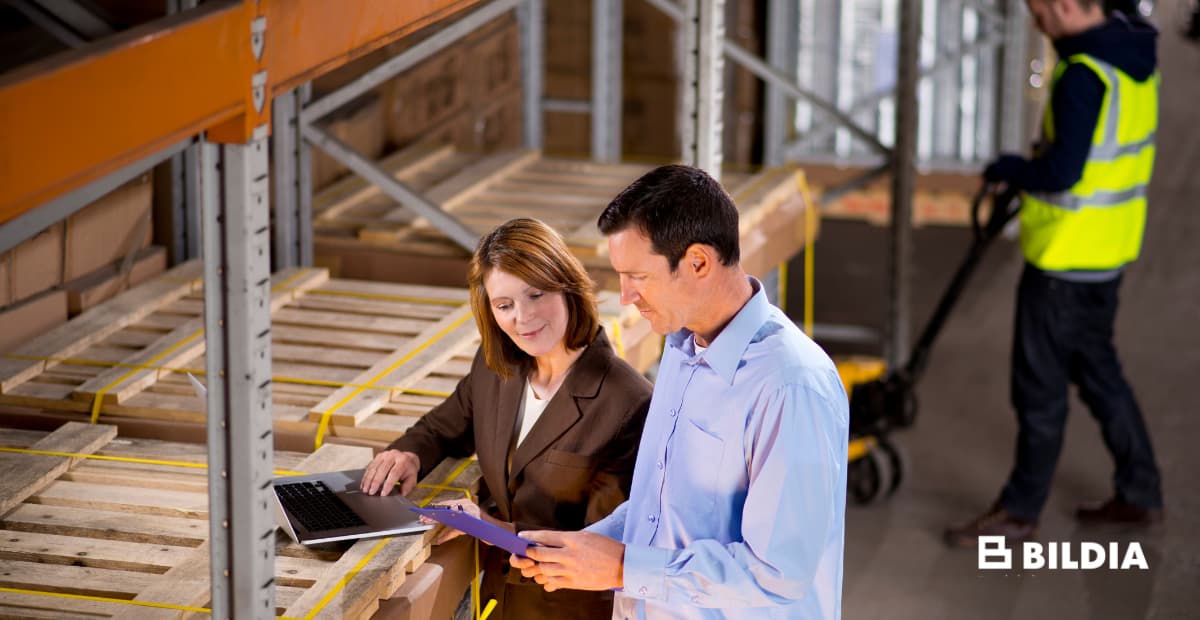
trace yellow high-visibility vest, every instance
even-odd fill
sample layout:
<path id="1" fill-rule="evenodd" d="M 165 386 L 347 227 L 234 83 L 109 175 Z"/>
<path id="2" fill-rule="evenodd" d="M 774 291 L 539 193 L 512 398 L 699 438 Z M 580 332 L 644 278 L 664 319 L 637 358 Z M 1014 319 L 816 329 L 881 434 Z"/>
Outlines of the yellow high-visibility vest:
<path id="1" fill-rule="evenodd" d="M 1140 253 L 1146 216 L 1146 193 L 1153 166 L 1157 120 L 1159 75 L 1157 71 L 1144 81 L 1138 82 L 1121 70 L 1086 54 L 1077 54 L 1060 61 L 1055 69 L 1053 83 L 1057 82 L 1070 64 L 1081 64 L 1090 68 L 1107 86 L 1082 178 L 1069 190 L 1053 193 L 1023 193 L 1020 214 L 1021 247 L 1026 260 L 1038 268 L 1048 271 L 1097 270 L 1116 269 L 1136 259 Z M 1044 140 L 1055 141 L 1052 104 L 1048 101 L 1043 119 Z"/>

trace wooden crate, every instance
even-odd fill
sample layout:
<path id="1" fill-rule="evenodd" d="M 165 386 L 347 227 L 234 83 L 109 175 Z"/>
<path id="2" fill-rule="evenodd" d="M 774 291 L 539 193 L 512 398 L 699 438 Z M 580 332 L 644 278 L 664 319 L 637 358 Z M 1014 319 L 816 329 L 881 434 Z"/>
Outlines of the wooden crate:
<path id="1" fill-rule="evenodd" d="M 315 438 L 324 418 L 328 422 L 327 435 L 380 446 L 396 438 L 431 408 L 444 400 L 468 371 L 479 342 L 465 289 L 329 279 L 324 269 L 289 269 L 273 275 L 271 299 L 274 430 L 283 436 Z M 192 262 L 180 266 L 89 311 L 0 358 L 0 403 L 62 412 L 67 419 L 88 420 L 96 412 L 104 422 L 153 419 L 201 426 L 206 420 L 203 404 L 195 395 L 183 370 L 204 373 L 203 300 L 201 264 Z M 620 332 L 617 349 L 644 371 L 659 353 L 659 339 L 633 308 L 620 306 L 614 293 L 601 294 L 601 317 L 610 333 Z"/>
<path id="2" fill-rule="evenodd" d="M 0 452 L 0 588 L 0 618 L 207 618 L 207 614 L 118 602 L 125 601 L 205 608 L 210 605 L 207 470 L 152 463 L 112 461 Z M 275 590 L 276 613 L 291 618 L 368 618 L 428 556 L 430 534 L 361 540 L 341 547 L 305 548 L 278 531 L 276 535 Z M 6 429 L 0 430 L 0 447 L 189 463 L 205 463 L 207 449 L 202 445 L 116 438 L 116 427 L 70 422 L 52 433 Z M 274 462 L 276 469 L 305 472 L 363 467 L 372 458 L 369 448 L 327 445 L 310 455 L 277 451 Z M 476 489 L 480 477 L 478 465 L 446 460 L 424 480 L 428 483 Z M 461 493 L 432 491 L 419 487 L 409 496 L 415 500 L 461 498 Z M 53 594 L 76 595 L 89 598 L 63 598 Z"/>
<path id="3" fill-rule="evenodd" d="M 884 175 L 862 188 L 845 194 L 830 202 L 823 202 L 821 196 L 824 191 L 851 180 L 870 169 L 863 167 L 841 167 L 821 164 L 805 165 L 804 169 L 816 201 L 821 204 L 821 216 L 839 219 L 863 220 L 876 225 L 888 225 L 891 217 L 891 200 L 890 175 Z M 934 225 L 969 226 L 971 221 L 971 200 L 983 182 L 977 172 L 917 172 L 912 209 L 912 222 L 914 226 Z"/>
<path id="4" fill-rule="evenodd" d="M 608 261 L 606 242 L 595 226 L 598 215 L 617 193 L 654 166 L 643 164 L 602 164 L 544 157 L 532 150 L 485 154 L 464 152 L 446 146 L 409 149 L 385 158 L 379 165 L 459 219 L 469 230 L 482 235 L 513 217 L 535 216 L 558 230 L 603 289 L 616 290 L 620 284 Z M 316 262 L 331 269 L 335 276 L 449 286 L 464 281 L 470 253 L 450 241 L 424 219 L 396 203 L 362 179 L 347 178 L 314 198 L 314 226 Z M 739 207 L 743 264 L 751 275 L 761 276 L 799 251 L 805 240 L 804 206 L 794 169 L 774 168 L 754 174 L 728 173 L 723 183 Z"/>

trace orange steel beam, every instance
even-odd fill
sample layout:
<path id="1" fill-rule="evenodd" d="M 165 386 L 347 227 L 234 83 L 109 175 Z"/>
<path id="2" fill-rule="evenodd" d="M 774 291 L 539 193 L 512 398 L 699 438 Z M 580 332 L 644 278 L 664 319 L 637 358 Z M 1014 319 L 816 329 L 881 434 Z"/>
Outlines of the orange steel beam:
<path id="1" fill-rule="evenodd" d="M 11 72 L 0 79 L 0 225 L 62 194 L 100 178 L 206 129 L 219 140 L 244 142 L 268 114 L 273 96 L 475 3 L 480 0 L 216 0 Z M 250 99 L 250 76 L 263 68 L 267 71 L 267 90 L 262 113 L 255 111 Z M 253 58 L 250 23 L 260 13 L 266 16 L 265 48 L 261 59 Z"/>

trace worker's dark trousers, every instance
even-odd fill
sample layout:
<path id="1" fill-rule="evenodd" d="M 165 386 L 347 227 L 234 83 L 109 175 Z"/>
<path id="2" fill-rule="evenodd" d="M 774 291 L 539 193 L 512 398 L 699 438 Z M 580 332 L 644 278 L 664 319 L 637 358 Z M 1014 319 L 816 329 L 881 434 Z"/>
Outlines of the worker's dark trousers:
<path id="1" fill-rule="evenodd" d="M 1093 284 L 1056 279 L 1027 264 L 1018 291 L 1012 364 L 1011 398 L 1018 415 L 1019 428 L 1015 464 L 1000 499 L 1001 506 L 1017 518 L 1036 521 L 1046 501 L 1063 441 L 1068 405 L 1068 384 L 1078 385 L 1080 396 L 1098 422 L 1106 445 L 1115 462 L 1114 484 L 1117 496 L 1127 503 L 1149 508 L 1162 507 L 1160 478 L 1144 421 L 1131 389 L 1125 379 L 1113 345 L 1113 329 L 1121 277 Z"/>

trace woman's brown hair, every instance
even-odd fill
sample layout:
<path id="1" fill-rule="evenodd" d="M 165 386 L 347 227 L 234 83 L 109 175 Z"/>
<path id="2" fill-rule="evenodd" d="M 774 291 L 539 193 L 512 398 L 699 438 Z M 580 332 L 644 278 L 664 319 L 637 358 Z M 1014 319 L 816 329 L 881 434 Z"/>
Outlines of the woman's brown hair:
<path id="1" fill-rule="evenodd" d="M 599 317 L 594 292 L 595 284 L 578 259 L 569 250 L 559 234 L 543 222 L 530 218 L 517 218 L 503 224 L 480 239 L 470 263 L 468 277 L 472 311 L 481 335 L 483 353 L 488 367 L 502 377 L 512 376 L 512 367 L 527 368 L 532 362 L 532 357 L 520 349 L 500 328 L 493 315 L 484 282 L 493 269 L 501 270 L 544 292 L 561 292 L 564 296 L 568 317 L 563 343 L 568 350 L 583 348 L 591 342 L 599 326 Z"/>

